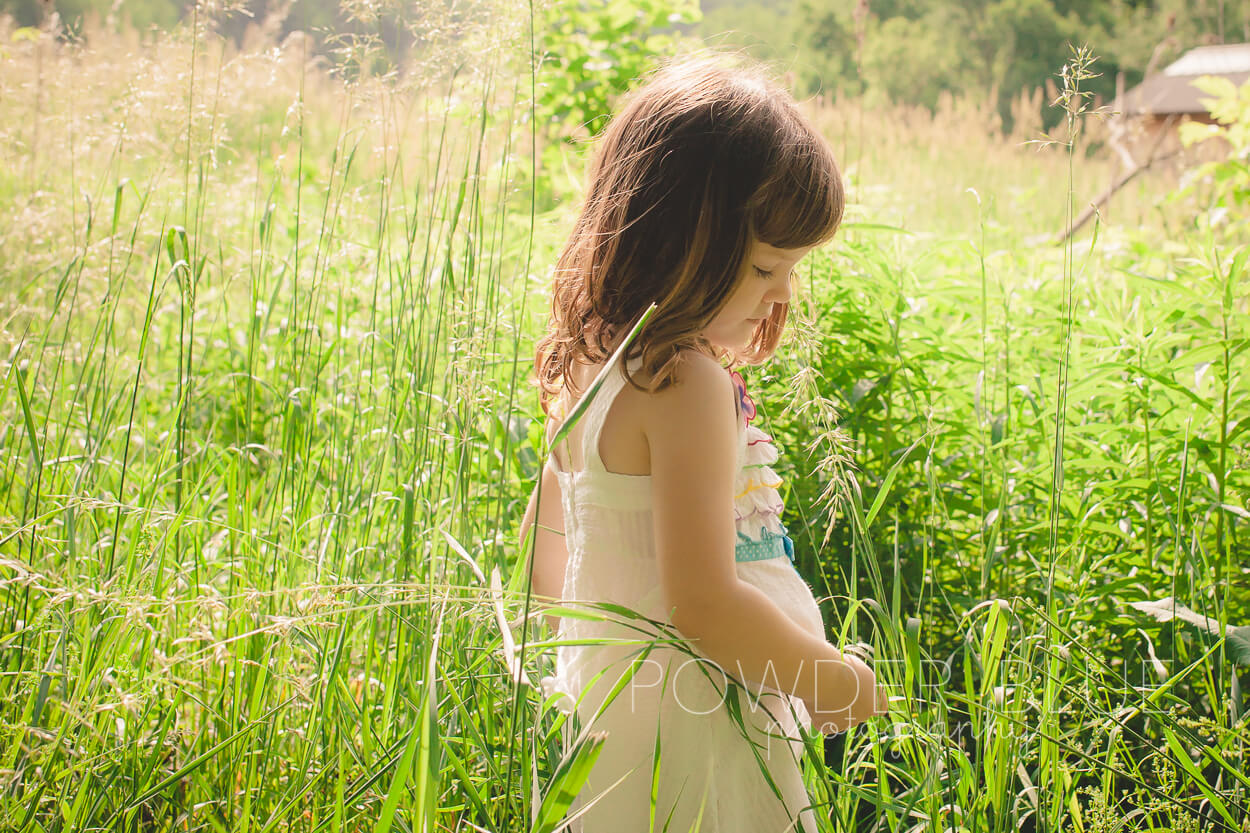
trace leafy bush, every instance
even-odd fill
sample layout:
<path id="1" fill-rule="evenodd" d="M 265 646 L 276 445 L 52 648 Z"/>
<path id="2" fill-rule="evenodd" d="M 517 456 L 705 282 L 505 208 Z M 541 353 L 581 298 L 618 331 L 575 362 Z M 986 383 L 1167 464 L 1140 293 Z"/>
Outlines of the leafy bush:
<path id="1" fill-rule="evenodd" d="M 551 137 L 571 141 L 596 134 L 607 124 L 613 100 L 656 63 L 658 57 L 678 52 L 682 38 L 674 27 L 699 20 L 698 0 L 578 0 L 548 4 L 535 24 L 542 42 L 536 106 L 538 117 Z"/>
<path id="2" fill-rule="evenodd" d="M 1211 139 L 1222 141 L 1228 148 L 1227 156 L 1220 160 L 1208 162 L 1198 167 L 1191 175 L 1188 190 L 1195 190 L 1201 182 L 1209 183 L 1208 219 L 1213 226 L 1227 226 L 1227 232 L 1232 235 L 1249 228 L 1246 209 L 1250 207 L 1250 80 L 1238 88 L 1227 78 L 1206 76 L 1193 83 L 1211 97 L 1201 100 L 1217 123 L 1186 122 L 1180 126 L 1182 144 L 1189 146 Z"/>

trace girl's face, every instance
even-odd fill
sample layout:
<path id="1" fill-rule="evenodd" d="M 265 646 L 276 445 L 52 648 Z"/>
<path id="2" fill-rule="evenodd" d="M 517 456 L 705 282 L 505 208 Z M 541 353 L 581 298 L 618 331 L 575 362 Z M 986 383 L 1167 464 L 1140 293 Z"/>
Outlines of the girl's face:
<path id="1" fill-rule="evenodd" d="M 754 241 L 749 248 L 737 284 L 724 305 L 702 333 L 713 345 L 730 350 L 741 350 L 749 344 L 758 325 L 773 312 L 775 305 L 788 303 L 792 295 L 790 275 L 794 267 L 813 247 L 790 249 L 780 249 L 759 241 Z"/>

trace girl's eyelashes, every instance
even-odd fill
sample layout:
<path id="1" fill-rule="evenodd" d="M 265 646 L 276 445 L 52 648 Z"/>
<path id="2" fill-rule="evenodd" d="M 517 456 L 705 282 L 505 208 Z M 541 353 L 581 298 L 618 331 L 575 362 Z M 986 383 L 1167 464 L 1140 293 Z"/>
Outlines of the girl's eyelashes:
<path id="1" fill-rule="evenodd" d="M 753 265 L 753 270 L 757 276 L 763 279 L 769 279 L 773 278 L 775 274 L 775 270 L 767 270 Z M 793 268 L 787 273 L 787 277 L 793 277 L 794 272 Z"/>

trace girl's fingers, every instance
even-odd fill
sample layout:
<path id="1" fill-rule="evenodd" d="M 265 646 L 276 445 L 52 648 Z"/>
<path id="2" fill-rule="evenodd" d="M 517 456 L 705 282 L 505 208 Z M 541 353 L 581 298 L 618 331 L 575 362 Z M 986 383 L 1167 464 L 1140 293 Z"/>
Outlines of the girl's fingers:
<path id="1" fill-rule="evenodd" d="M 873 650 L 870 644 L 860 642 L 847 645 L 842 648 L 843 653 L 848 654 L 859 659 L 866 662 L 870 662 L 873 657 Z"/>

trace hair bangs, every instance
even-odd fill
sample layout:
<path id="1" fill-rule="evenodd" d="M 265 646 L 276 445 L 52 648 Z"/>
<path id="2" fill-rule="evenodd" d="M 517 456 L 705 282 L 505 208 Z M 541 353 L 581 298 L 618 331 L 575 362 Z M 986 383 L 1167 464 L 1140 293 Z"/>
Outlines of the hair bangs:
<path id="1" fill-rule="evenodd" d="M 759 240 L 779 248 L 799 248 L 822 244 L 833 237 L 842 219 L 844 210 L 844 192 L 835 160 L 827 145 L 817 141 L 806 131 L 794 130 L 779 146 L 769 175 L 761 185 L 752 201 L 751 219 L 752 231 Z"/>

